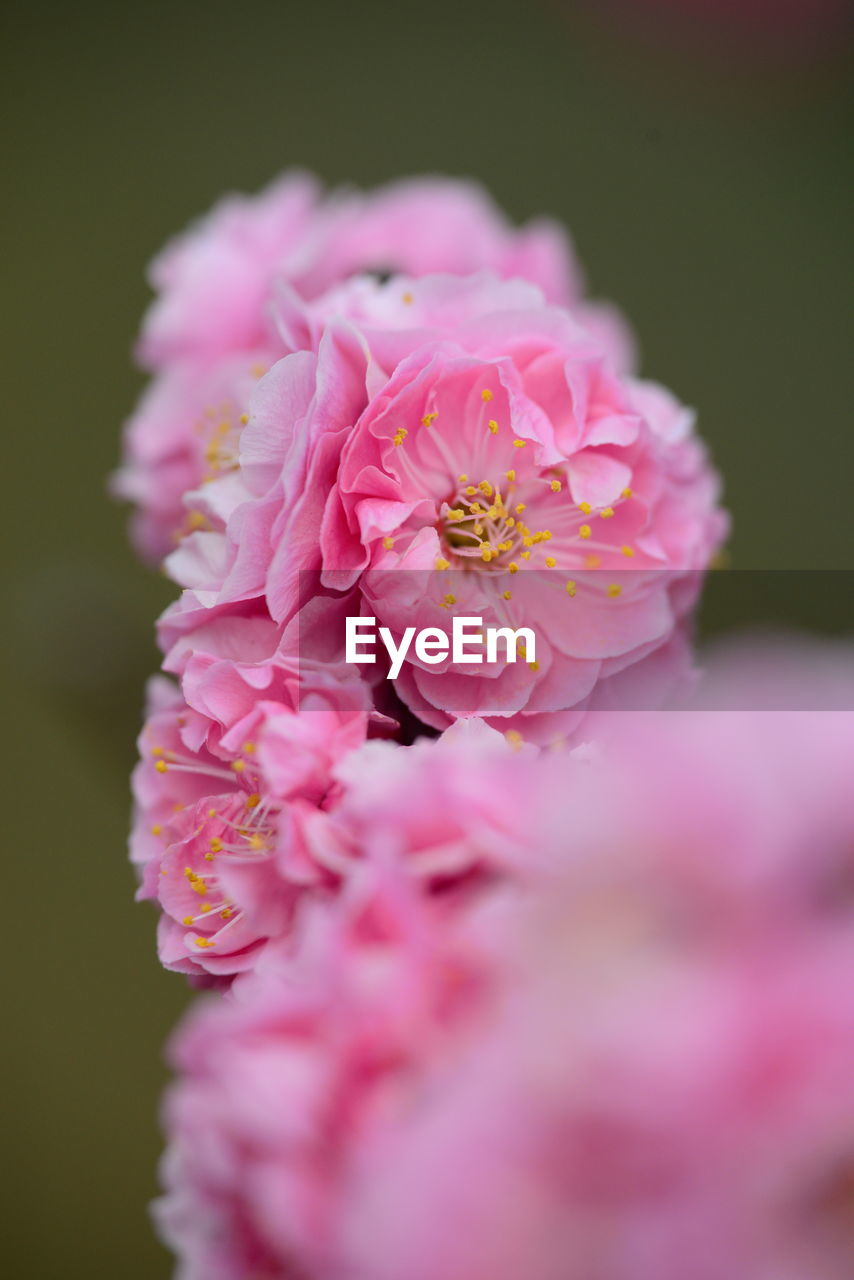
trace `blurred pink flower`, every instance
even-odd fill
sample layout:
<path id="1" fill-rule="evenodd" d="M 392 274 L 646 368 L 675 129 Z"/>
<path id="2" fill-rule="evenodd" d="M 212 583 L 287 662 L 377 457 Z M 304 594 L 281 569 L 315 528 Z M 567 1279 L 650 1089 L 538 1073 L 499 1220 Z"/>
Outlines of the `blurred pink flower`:
<path id="1" fill-rule="evenodd" d="M 334 767 L 341 794 L 322 825 L 370 848 L 333 907 L 303 913 L 296 948 L 270 948 L 229 997 L 197 1013 L 176 1040 L 173 1057 L 182 1075 L 166 1107 L 171 1143 L 158 1219 L 189 1280 L 233 1280 L 251 1273 L 336 1280 L 518 1280 L 682 1280 L 687 1268 L 693 1280 L 847 1280 L 853 1241 L 847 1211 L 854 1168 L 854 1008 L 849 987 L 854 951 L 854 803 L 848 775 L 854 752 L 854 712 L 688 711 L 615 717 L 612 741 L 599 750 L 545 753 L 508 746 L 481 725 L 458 726 L 438 742 L 405 749 L 369 742 Z M 794 664 L 806 690 L 824 653 L 816 649 Z M 470 894 L 459 872 L 478 863 L 489 871 Z M 850 662 L 824 685 L 850 696 Z M 417 886 L 418 868 L 438 875 L 430 895 Z M 448 871 L 454 876 L 454 910 L 440 886 Z"/>
<path id="2" fill-rule="evenodd" d="M 181 502 L 186 491 L 233 465 L 251 379 L 286 352 L 272 318 L 272 304 L 277 288 L 286 287 L 299 299 L 311 301 L 357 273 L 424 275 L 433 272 L 470 273 L 487 267 L 504 278 L 519 277 L 537 284 L 549 300 L 577 308 L 580 317 L 620 364 L 632 362 L 632 338 L 617 310 L 585 301 L 582 276 L 567 235 L 559 225 L 544 218 L 514 229 L 477 184 L 454 179 L 426 178 L 395 182 L 370 193 L 347 190 L 324 195 L 317 181 L 305 173 L 291 172 L 254 197 L 232 196 L 220 202 L 208 216 L 170 243 L 154 261 L 150 274 L 157 296 L 145 319 L 138 349 L 142 363 L 159 374 L 126 426 L 123 464 L 112 483 L 114 493 L 135 503 L 132 531 L 136 546 L 145 559 L 159 560 L 194 523 Z"/>
<path id="3" fill-rule="evenodd" d="M 537 661 L 476 667 L 406 661 L 395 690 L 420 720 L 438 729 L 475 714 L 542 739 L 575 729 L 582 710 L 606 698 L 609 681 L 640 679 L 639 661 L 653 655 L 680 677 L 686 666 L 683 620 L 727 524 L 717 504 L 718 481 L 693 430 L 693 416 L 661 386 L 618 377 L 587 333 L 566 313 L 547 306 L 530 286 L 484 275 L 463 280 L 441 277 L 348 286 L 338 304 L 349 320 L 325 318 L 309 340 L 317 347 L 284 357 L 257 383 L 242 441 L 238 471 L 189 496 L 212 527 L 189 535 L 167 563 L 172 576 L 189 591 L 163 619 L 162 642 L 188 645 L 204 611 L 211 617 L 260 601 L 282 629 L 295 622 L 310 570 L 326 593 L 350 591 L 351 612 L 370 614 L 398 638 L 406 626 L 431 627 L 456 614 L 482 617 L 485 625 L 533 626 L 538 638 Z M 293 298 L 281 302 L 293 324 Z"/>

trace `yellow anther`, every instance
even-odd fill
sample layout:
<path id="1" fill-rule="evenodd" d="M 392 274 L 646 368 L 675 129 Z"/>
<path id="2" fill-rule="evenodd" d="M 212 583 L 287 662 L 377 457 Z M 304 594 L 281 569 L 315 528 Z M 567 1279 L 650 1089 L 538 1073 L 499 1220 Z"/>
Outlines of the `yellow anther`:
<path id="1" fill-rule="evenodd" d="M 489 563 L 495 554 L 490 546 L 487 545 L 481 548 L 481 558 L 485 563 Z"/>
<path id="2" fill-rule="evenodd" d="M 520 553 L 522 559 L 526 560 L 530 560 L 531 556 L 531 552 L 529 550 L 525 550 Z"/>
<path id="3" fill-rule="evenodd" d="M 443 598 L 444 603 L 449 606 L 456 604 L 456 596 L 451 593 L 447 593 Z"/>
<path id="4" fill-rule="evenodd" d="M 438 416 L 437 410 L 426 414 L 422 417 L 421 422 L 425 427 L 430 427 Z"/>
<path id="5" fill-rule="evenodd" d="M 234 772 L 239 773 L 243 772 L 245 769 L 245 762 L 239 759 L 231 763 L 231 767 Z"/>
<path id="6" fill-rule="evenodd" d="M 391 550 L 394 546 L 395 541 L 391 536 L 387 536 L 383 538 L 382 543 L 383 547 L 387 550 Z"/>
<path id="7" fill-rule="evenodd" d="M 541 536 L 542 541 L 548 541 L 552 539 L 552 532 L 547 529 L 542 531 Z"/>
<path id="8" fill-rule="evenodd" d="M 525 447 L 526 441 L 521 439 L 514 439 L 513 444 L 514 448 L 520 448 Z"/>
<path id="9" fill-rule="evenodd" d="M 156 771 L 162 774 L 167 771 L 167 763 L 161 759 L 156 761 L 155 766 Z"/>
<path id="10" fill-rule="evenodd" d="M 468 475 L 465 473 L 461 473 L 458 477 L 458 483 L 462 484 L 468 481 Z"/>
<path id="11" fill-rule="evenodd" d="M 503 599 L 508 600 L 512 599 L 512 593 L 508 590 L 506 590 L 502 593 Z"/>
<path id="12" fill-rule="evenodd" d="M 534 672 L 536 672 L 540 669 L 540 665 L 538 661 L 533 661 L 528 664 L 530 669 Z"/>
<path id="13" fill-rule="evenodd" d="M 583 502 L 579 504 L 579 509 L 585 514 L 590 514 L 591 510 L 592 510 L 591 505 L 587 502 Z"/>
<path id="14" fill-rule="evenodd" d="M 162 833 L 162 828 L 160 824 L 155 824 L 150 828 L 152 836 L 158 836 Z"/>
<path id="15" fill-rule="evenodd" d="M 446 559 L 442 557 L 438 557 L 435 563 L 436 570 L 447 570 L 450 566 L 450 562 Z"/>
<path id="16" fill-rule="evenodd" d="M 580 537 L 584 539 L 590 539 L 592 532 L 590 525 L 585 524 L 580 527 L 579 532 Z"/>
<path id="17" fill-rule="evenodd" d="M 212 818 L 217 816 L 217 812 L 215 808 L 212 808 L 207 811 L 207 816 Z"/>
<path id="18" fill-rule="evenodd" d="M 217 837 L 213 837 L 210 841 L 210 845 L 209 846 L 212 853 L 220 853 L 223 847 L 221 839 Z"/>
<path id="19" fill-rule="evenodd" d="M 260 362 L 254 362 L 250 367 L 250 374 L 257 379 L 260 379 L 266 371 L 265 366 Z"/>
<path id="20" fill-rule="evenodd" d="M 188 514 L 187 521 L 187 527 L 192 531 L 200 530 L 206 527 L 208 522 L 206 517 L 201 511 L 193 510 Z"/>
<path id="21" fill-rule="evenodd" d="M 508 481 L 512 482 L 515 481 L 516 475 L 515 469 L 510 469 L 505 472 L 505 475 Z"/>
<path id="22" fill-rule="evenodd" d="M 506 521 L 508 528 L 512 528 L 516 526 L 516 521 L 514 517 L 508 517 Z"/>
<path id="23" fill-rule="evenodd" d="M 402 300 L 403 304 L 407 305 L 411 305 L 414 301 L 414 297 L 411 292 L 407 291 L 402 296 Z"/>
<path id="24" fill-rule="evenodd" d="M 493 398 L 493 392 L 486 388 L 481 391 L 481 399 L 485 402 L 490 402 Z"/>
<path id="25" fill-rule="evenodd" d="M 632 497 L 633 493 L 632 489 L 627 487 L 623 489 L 621 495 L 624 499 L 628 499 Z"/>
<path id="26" fill-rule="evenodd" d="M 154 758 L 164 755 L 164 748 L 161 746 L 157 746 L 152 749 L 151 754 Z"/>
<path id="27" fill-rule="evenodd" d="M 252 851 L 262 851 L 266 848 L 263 837 L 259 833 L 255 832 L 249 837 L 247 842 L 249 847 Z"/>
<path id="28" fill-rule="evenodd" d="M 556 561 L 554 557 L 548 556 L 545 561 L 547 567 L 552 568 L 556 567 Z"/>
<path id="29" fill-rule="evenodd" d="M 518 503 L 514 508 L 517 515 L 521 515 L 525 511 L 526 507 L 526 503 Z"/>
<path id="30" fill-rule="evenodd" d="M 210 903 L 204 903 L 201 907 L 201 912 L 204 914 L 209 914 L 213 908 Z"/>
<path id="31" fill-rule="evenodd" d="M 630 558 L 634 557 L 635 553 L 632 547 L 625 545 L 621 547 L 621 554 L 626 557 Z"/>
<path id="32" fill-rule="evenodd" d="M 240 423 L 245 426 L 249 420 L 249 415 L 246 413 L 242 413 L 239 419 Z"/>
<path id="33" fill-rule="evenodd" d="M 510 729 L 505 732 L 505 739 L 514 751 L 520 750 L 524 742 L 522 734 L 517 730 Z"/>
<path id="34" fill-rule="evenodd" d="M 601 558 L 596 554 L 588 554 L 585 558 L 585 567 L 589 569 L 595 569 L 601 566 Z"/>
<path id="35" fill-rule="evenodd" d="M 464 519 L 466 514 L 463 508 L 457 508 L 455 509 L 450 509 L 448 513 L 448 517 L 453 520 L 456 521 Z"/>
<path id="36" fill-rule="evenodd" d="M 474 525 L 474 533 L 479 537 L 483 536 L 484 531 L 484 527 L 482 523 L 479 522 Z"/>
<path id="37" fill-rule="evenodd" d="M 191 926 L 194 922 L 194 917 L 190 916 L 186 916 L 182 918 L 182 923 L 186 926 Z"/>
<path id="38" fill-rule="evenodd" d="M 562 485 L 560 481 L 555 479 L 551 481 L 550 488 L 552 492 L 560 492 L 562 488 Z"/>
<path id="39" fill-rule="evenodd" d="M 613 517 L 615 513 L 613 507 L 606 507 L 601 510 L 599 514 L 601 518 L 606 519 Z"/>
<path id="40" fill-rule="evenodd" d="M 495 519 L 499 514 L 498 508 L 494 503 L 487 509 L 486 514 L 487 518 L 491 519 Z"/>
<path id="41" fill-rule="evenodd" d="M 622 592 L 622 586 L 618 584 L 609 584 L 607 588 L 607 595 L 612 598 L 618 597 Z"/>
<path id="42" fill-rule="evenodd" d="M 474 515 L 483 514 L 484 508 L 478 503 L 473 503 L 469 505 L 469 512 Z"/>
<path id="43" fill-rule="evenodd" d="M 194 876 L 190 882 L 193 890 L 195 892 L 201 896 L 205 896 L 207 893 L 207 886 L 204 881 L 197 876 Z"/>
<path id="44" fill-rule="evenodd" d="M 490 419 L 487 424 L 488 429 L 492 435 L 497 434 L 499 429 L 499 425 L 496 420 Z"/>
<path id="45" fill-rule="evenodd" d="M 255 746 L 254 742 L 250 741 L 245 741 L 242 748 L 243 752 L 247 754 L 252 754 L 255 750 Z"/>
<path id="46" fill-rule="evenodd" d="M 476 487 L 470 484 L 464 491 L 467 496 L 474 496 L 478 491 Z"/>
<path id="47" fill-rule="evenodd" d="M 523 539 L 523 545 L 526 547 L 530 547 L 534 545 L 535 541 L 535 537 L 530 535 L 526 535 Z"/>
<path id="48" fill-rule="evenodd" d="M 568 595 L 572 598 L 576 596 L 577 587 L 576 582 L 572 580 L 568 580 L 566 584 L 565 589 Z"/>
<path id="49" fill-rule="evenodd" d="M 232 917 L 233 913 L 233 910 L 229 908 L 224 908 L 219 912 L 220 918 L 226 920 Z"/>
<path id="50" fill-rule="evenodd" d="M 200 948 L 207 948 L 215 945 L 213 941 L 203 937 L 195 938 L 195 945 Z"/>
<path id="51" fill-rule="evenodd" d="M 506 540 L 498 545 L 498 550 L 502 552 L 509 551 L 512 547 L 512 541 Z"/>
<path id="52" fill-rule="evenodd" d="M 203 855 L 206 861 L 212 862 L 215 856 L 212 852 L 208 852 Z"/>
<path id="53" fill-rule="evenodd" d="M 519 570 L 519 565 L 515 562 L 510 562 L 508 566 L 508 571 L 512 574 L 516 574 Z"/>
<path id="54" fill-rule="evenodd" d="M 482 480 L 477 487 L 486 497 L 491 497 L 493 492 L 492 486 L 488 480 Z"/>

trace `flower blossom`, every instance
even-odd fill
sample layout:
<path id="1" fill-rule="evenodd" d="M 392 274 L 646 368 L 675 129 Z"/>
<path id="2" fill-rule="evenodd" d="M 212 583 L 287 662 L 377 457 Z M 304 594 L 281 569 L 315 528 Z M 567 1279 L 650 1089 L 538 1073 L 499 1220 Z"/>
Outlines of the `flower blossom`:
<path id="1" fill-rule="evenodd" d="M 351 612 L 373 616 L 393 633 L 439 625 L 455 614 L 482 617 L 485 626 L 534 627 L 538 641 L 536 660 L 472 668 L 451 662 L 431 667 L 408 656 L 395 691 L 421 722 L 439 730 L 471 715 L 542 741 L 575 730 L 585 709 L 619 702 L 645 672 L 653 683 L 671 666 L 675 680 L 685 669 L 687 619 L 698 581 L 725 533 L 725 520 L 717 505 L 718 481 L 693 430 L 693 415 L 659 385 L 617 376 L 590 335 L 565 312 L 546 305 L 533 286 L 483 277 L 355 282 L 323 302 L 319 321 L 308 320 L 314 346 L 283 358 L 257 383 L 241 440 L 238 470 L 188 496 L 209 526 L 188 535 L 166 564 L 186 595 L 162 620 L 163 646 L 188 645 L 200 621 L 256 608 L 281 628 L 281 646 L 309 657 L 298 626 L 312 574 L 320 596 L 347 597 Z M 283 324 L 293 324 L 294 301 L 281 301 Z"/>
<path id="2" fill-rule="evenodd" d="M 851 1260 L 851 1229 L 846 1213 L 854 1164 L 854 1021 L 849 978 L 854 952 L 851 882 L 854 812 L 845 766 L 854 748 L 854 712 L 691 711 L 665 716 L 623 716 L 626 732 L 594 754 L 498 749 L 497 736 L 471 724 L 413 749 L 369 742 L 336 767 L 345 789 L 337 819 L 373 850 L 337 900 L 305 914 L 296 950 L 268 949 L 254 974 L 192 1016 L 173 1044 L 179 1075 L 165 1109 L 170 1139 L 157 1218 L 188 1279 L 234 1280 L 247 1274 L 326 1280 L 427 1280 L 458 1276 L 470 1280 L 681 1280 L 687 1269 L 700 1280 L 844 1280 Z M 449 912 L 443 893 L 423 894 L 408 859 L 416 846 L 455 854 L 426 864 L 459 869 L 459 843 L 489 848 L 513 875 L 493 877 Z M 644 799 L 657 769 L 670 778 L 669 805 L 660 805 L 661 783 Z M 821 892 L 797 896 L 791 886 L 811 881 Z"/>
<path id="3" fill-rule="evenodd" d="M 313 300 L 357 273 L 424 275 L 435 272 L 466 274 L 487 268 L 506 278 L 519 277 L 536 283 L 551 301 L 572 307 L 622 368 L 632 362 L 632 338 L 616 309 L 586 301 L 582 276 L 570 242 L 558 224 L 542 218 L 516 230 L 477 185 L 455 179 L 425 178 L 395 182 L 370 193 L 347 190 L 324 195 L 317 181 L 302 172 L 289 172 L 255 197 L 231 196 L 166 247 L 153 262 L 149 276 L 157 295 L 145 319 L 138 348 L 141 363 L 156 375 L 126 427 L 123 463 L 113 482 L 114 493 L 135 503 L 132 531 L 137 550 L 148 560 L 159 561 L 189 529 L 201 527 L 198 515 L 186 510 L 182 496 L 207 477 L 228 471 L 237 459 L 237 444 L 253 381 L 287 350 L 270 315 L 276 289 L 286 287 L 302 300 Z"/>

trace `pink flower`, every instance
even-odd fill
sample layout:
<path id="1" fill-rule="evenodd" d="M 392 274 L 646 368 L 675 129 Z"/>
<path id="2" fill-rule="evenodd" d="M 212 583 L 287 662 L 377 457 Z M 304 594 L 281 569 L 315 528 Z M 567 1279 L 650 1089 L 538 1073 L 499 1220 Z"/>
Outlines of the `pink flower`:
<path id="1" fill-rule="evenodd" d="M 633 359 L 631 334 L 616 309 L 583 301 L 583 281 L 567 236 L 557 224 L 542 219 L 515 230 L 477 185 L 452 179 L 415 179 L 395 183 L 368 194 L 348 190 L 324 196 L 317 181 L 293 171 L 254 197 L 232 196 L 219 203 L 209 215 L 167 246 L 151 267 L 151 281 L 158 294 L 144 322 L 138 353 L 144 365 L 159 372 L 126 427 L 123 465 L 111 483 L 115 494 L 134 502 L 133 538 L 145 559 L 160 560 L 189 528 L 202 527 L 197 513 L 185 510 L 182 496 L 208 476 L 226 470 L 236 458 L 237 443 L 252 377 L 286 352 L 270 316 L 273 297 L 284 286 L 300 300 L 316 299 L 358 272 L 402 273 L 417 276 L 439 271 L 465 274 L 486 267 L 505 277 L 520 277 L 538 284 L 550 300 L 573 305 L 616 362 L 627 366 Z"/>
<path id="2" fill-rule="evenodd" d="M 289 834 L 292 814 L 318 810 L 335 796 L 333 765 L 365 739 L 369 719 L 359 692 L 328 679 L 297 681 L 296 673 L 272 664 L 250 667 L 207 656 L 191 661 L 185 680 L 186 699 L 164 678 L 150 682 L 148 719 L 140 738 L 140 761 L 133 774 L 135 813 L 130 852 L 142 878 L 138 895 L 159 905 L 158 951 L 165 966 L 196 976 L 207 974 L 224 978 L 254 966 L 266 943 L 288 935 L 297 903 L 306 890 L 324 892 L 336 886 L 342 872 L 308 860 Z"/>
<path id="3" fill-rule="evenodd" d="M 391 873 L 354 880 L 336 918 L 327 913 L 309 915 L 297 959 L 267 952 L 267 967 L 234 989 L 236 998 L 205 1005 L 192 1015 L 173 1042 L 171 1058 L 184 1077 L 166 1097 L 165 1120 L 173 1140 L 162 1167 L 167 1194 L 154 1208 L 164 1238 L 178 1251 L 185 1280 L 243 1280 L 249 1274 L 275 1278 L 331 1275 L 334 1227 L 353 1149 L 394 1101 L 402 1078 L 421 1069 L 433 1046 L 465 1029 L 467 1017 L 480 1005 L 482 974 L 474 951 L 431 927 L 424 903 Z"/>
<path id="4" fill-rule="evenodd" d="M 407 749 L 367 743 L 335 768 L 342 791 L 323 823 L 351 834 L 369 850 L 333 907 L 302 916 L 297 950 L 267 949 L 255 974 L 190 1020 L 172 1050 L 181 1077 L 166 1106 L 171 1141 L 158 1220 L 190 1280 L 261 1274 L 337 1280 L 447 1280 L 682 1280 L 688 1264 L 692 1280 L 845 1280 L 852 1248 L 846 1209 L 854 1160 L 854 1009 L 850 997 L 854 809 L 846 769 L 854 744 L 854 713 L 684 712 L 667 716 L 623 716 L 613 744 L 591 755 L 510 750 L 480 725 L 459 726 L 439 742 Z M 475 850 L 493 873 L 464 891 L 459 850 Z M 452 870 L 454 907 L 437 879 L 425 895 L 423 872 Z M 822 893 L 792 892 L 812 882 Z"/>
<path id="5" fill-rule="evenodd" d="M 379 286 L 358 282 L 348 290 L 347 320 L 323 320 L 315 334 L 316 348 L 280 360 L 257 385 L 242 442 L 238 476 L 208 486 L 191 500 L 221 510 L 220 529 L 190 535 L 169 561 L 170 572 L 190 592 L 165 618 L 161 636 L 166 645 L 195 628 L 201 608 L 215 614 L 260 599 L 290 645 L 309 572 L 327 593 L 349 591 L 354 610 L 372 616 L 399 638 L 406 626 L 432 627 L 456 614 L 482 617 L 485 625 L 532 626 L 538 639 L 537 662 L 474 668 L 451 663 L 431 667 L 408 658 L 395 690 L 421 721 L 439 729 L 474 714 L 541 739 L 574 730 L 586 707 L 621 702 L 620 686 L 640 676 L 639 661 L 656 654 L 649 667 L 658 681 L 661 657 L 676 677 L 686 667 L 683 618 L 726 525 L 716 505 L 717 481 L 692 430 L 692 415 L 657 385 L 618 378 L 587 334 L 567 314 L 544 305 L 530 286 L 487 278 L 431 277 Z"/>

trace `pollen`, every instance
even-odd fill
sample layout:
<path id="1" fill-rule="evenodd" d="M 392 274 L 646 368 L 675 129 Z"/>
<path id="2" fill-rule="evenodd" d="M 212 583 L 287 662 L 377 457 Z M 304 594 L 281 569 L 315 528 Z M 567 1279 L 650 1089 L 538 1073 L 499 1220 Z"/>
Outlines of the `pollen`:
<path id="1" fill-rule="evenodd" d="M 588 539 L 591 537 L 592 531 L 590 526 L 584 523 L 579 529 L 579 533 L 580 537 L 584 539 Z"/>
<path id="2" fill-rule="evenodd" d="M 625 545 L 621 547 L 621 554 L 625 557 L 630 558 L 634 557 L 635 553 L 632 547 Z"/>
<path id="3" fill-rule="evenodd" d="M 513 508 L 517 515 L 521 515 L 525 511 L 526 507 L 526 503 L 519 503 Z"/>
<path id="4" fill-rule="evenodd" d="M 421 423 L 426 427 L 430 427 L 439 415 L 437 411 L 426 413 L 421 419 Z"/>
<path id="5" fill-rule="evenodd" d="M 457 508 L 453 509 L 450 509 L 447 516 L 454 521 L 458 521 L 464 519 L 466 514 L 463 508 Z"/>
<path id="6" fill-rule="evenodd" d="M 215 837 L 210 840 L 210 852 L 217 853 L 221 852 L 223 846 L 220 838 Z"/>
<path id="7" fill-rule="evenodd" d="M 615 513 L 613 507 L 606 507 L 601 510 L 599 514 L 602 519 L 607 519 L 613 517 Z"/>
<path id="8" fill-rule="evenodd" d="M 394 546 L 394 540 L 391 536 L 387 536 L 383 538 L 382 543 L 383 547 L 387 550 L 391 550 Z"/>
<path id="9" fill-rule="evenodd" d="M 525 447 L 526 441 L 521 439 L 514 439 L 513 444 L 514 448 L 521 448 Z"/>
<path id="10" fill-rule="evenodd" d="M 551 481 L 550 488 L 552 492 L 560 492 L 562 489 L 562 485 L 560 481 L 555 479 Z"/>
<path id="11" fill-rule="evenodd" d="M 255 746 L 254 742 L 250 741 L 245 741 L 242 748 L 243 752 L 247 754 L 252 754 L 255 750 Z"/>
<path id="12" fill-rule="evenodd" d="M 155 766 L 156 771 L 162 774 L 167 771 L 167 765 L 165 761 L 161 759 L 156 761 Z"/>
<path id="13" fill-rule="evenodd" d="M 406 305 L 411 305 L 414 301 L 414 297 L 412 293 L 407 291 L 402 296 L 402 302 Z"/>
<path id="14" fill-rule="evenodd" d="M 505 472 L 506 479 L 512 483 L 516 478 L 516 474 L 515 469 L 510 469 Z"/>
<path id="15" fill-rule="evenodd" d="M 506 731 L 504 736 L 511 748 L 515 751 L 520 750 L 524 742 L 522 734 L 517 730 L 510 729 Z"/>
<path id="16" fill-rule="evenodd" d="M 608 597 L 615 598 L 621 595 L 622 591 L 622 586 L 618 584 L 609 584 L 607 591 Z"/>
<path id="17" fill-rule="evenodd" d="M 211 940 L 203 937 L 200 937 L 195 940 L 195 945 L 202 949 L 211 947 L 216 944 Z"/>
<path id="18" fill-rule="evenodd" d="M 556 561 L 554 557 L 547 557 L 545 562 L 547 567 L 552 568 L 556 567 Z"/>
<path id="19" fill-rule="evenodd" d="M 592 509 L 590 503 L 586 502 L 579 503 L 579 508 L 585 515 L 589 515 Z"/>
<path id="20" fill-rule="evenodd" d="M 457 600 L 455 595 L 451 593 L 447 593 L 443 598 L 443 603 L 448 606 L 456 604 Z"/>
<path id="21" fill-rule="evenodd" d="M 162 828 L 160 824 L 155 824 L 150 828 L 152 836 L 158 836 L 162 833 Z"/>
<path id="22" fill-rule="evenodd" d="M 481 392 L 481 397 L 482 401 L 486 402 L 490 402 L 493 398 L 493 393 L 490 389 L 484 388 Z"/>
<path id="23" fill-rule="evenodd" d="M 243 760 L 238 759 L 232 762 L 231 765 L 232 770 L 237 773 L 240 773 L 244 771 L 246 766 Z"/>
<path id="24" fill-rule="evenodd" d="M 245 426 L 249 420 L 249 415 L 246 413 L 242 413 L 239 419 L 240 423 Z"/>
<path id="25" fill-rule="evenodd" d="M 621 494 L 622 498 L 626 499 L 630 499 L 633 495 L 632 489 L 627 487 L 623 489 Z"/>
<path id="26" fill-rule="evenodd" d="M 490 419 L 487 424 L 488 429 L 492 435 L 496 435 L 499 429 L 499 425 L 497 421 L 493 419 Z"/>
<path id="27" fill-rule="evenodd" d="M 435 563 L 436 569 L 441 571 L 446 570 L 450 567 L 450 562 L 446 559 L 442 557 L 438 557 Z"/>
<path id="28" fill-rule="evenodd" d="M 502 594 L 503 599 L 508 600 L 512 599 L 512 594 L 509 590 L 505 590 Z"/>
<path id="29" fill-rule="evenodd" d="M 511 574 L 516 574 L 519 570 L 519 565 L 514 561 L 509 563 L 508 570 Z"/>
<path id="30" fill-rule="evenodd" d="M 571 598 L 575 597 L 577 589 L 576 581 L 570 580 L 566 584 L 565 589 L 567 593 Z"/>

